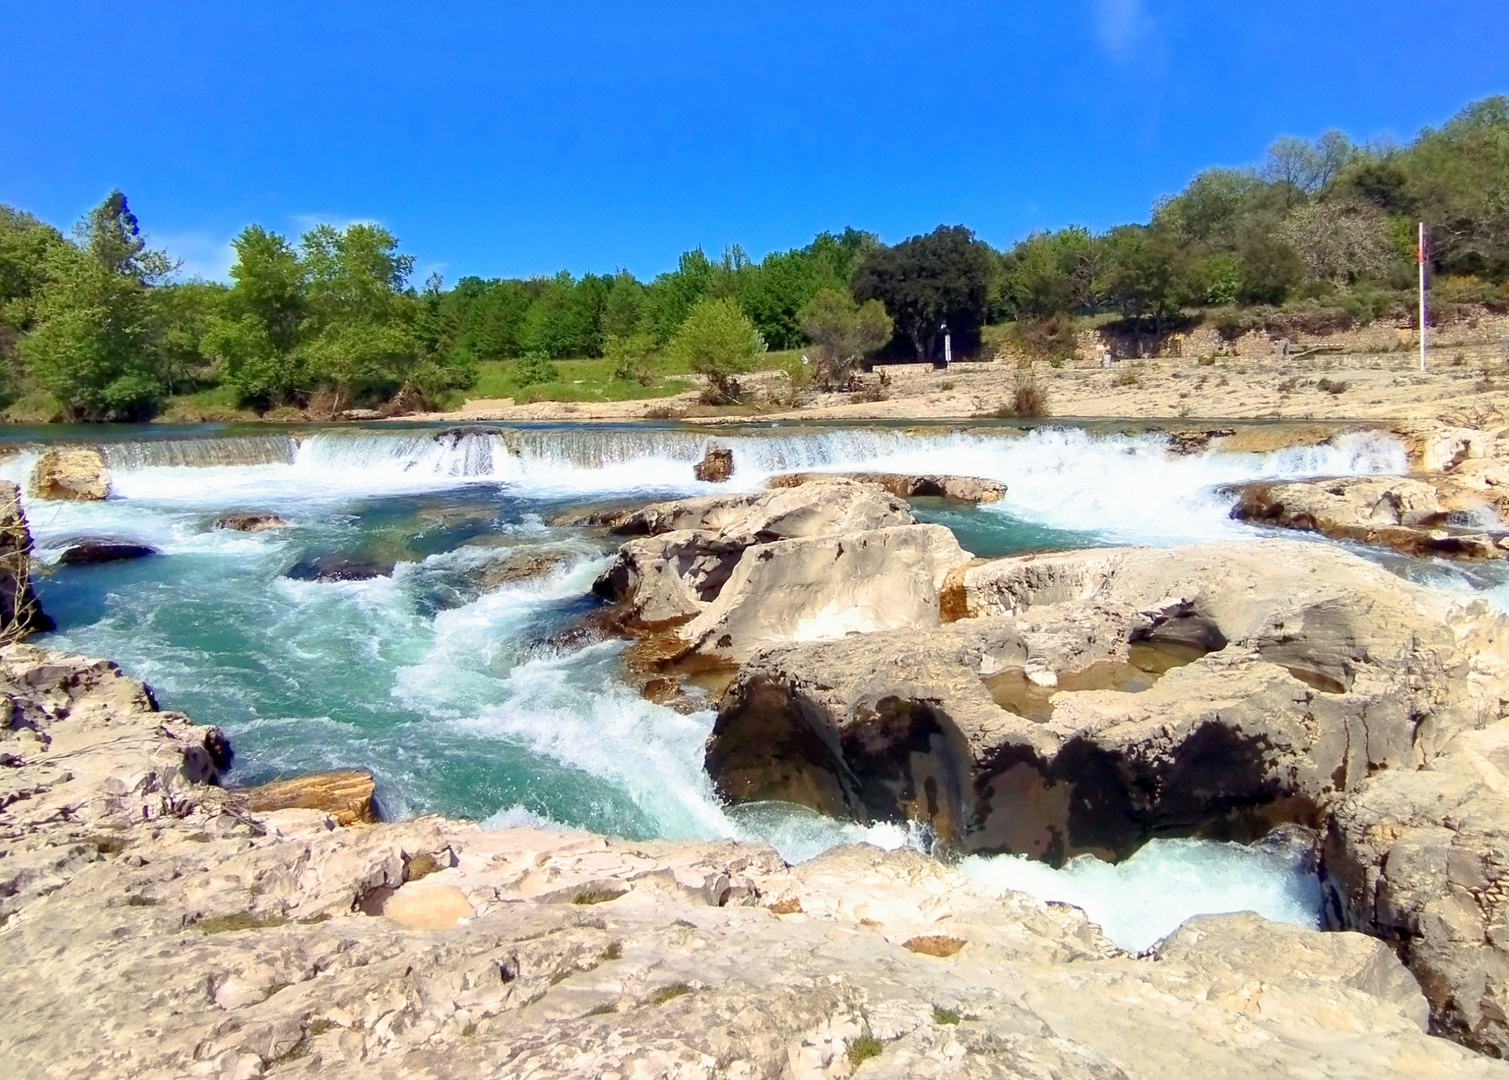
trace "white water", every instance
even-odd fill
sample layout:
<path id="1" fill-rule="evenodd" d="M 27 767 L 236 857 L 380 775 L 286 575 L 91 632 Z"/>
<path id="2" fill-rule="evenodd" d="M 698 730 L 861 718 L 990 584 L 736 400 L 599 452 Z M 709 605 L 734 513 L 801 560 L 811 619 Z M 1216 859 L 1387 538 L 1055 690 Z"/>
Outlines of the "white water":
<path id="1" fill-rule="evenodd" d="M 1116 945 L 1131 951 L 1145 950 L 1196 914 L 1253 911 L 1273 921 L 1318 929 L 1321 892 L 1305 852 L 1281 845 L 1253 847 L 1187 839 L 1152 840 L 1122 863 L 1110 864 L 1085 854 L 1058 868 L 1017 856 L 971 857 L 961 861 L 962 870 L 989 888 L 1025 892 L 1043 900 L 1068 903 L 1082 908 Z"/>
<path id="2" fill-rule="evenodd" d="M 1168 455 L 1161 436 L 1094 436 L 1078 429 L 916 433 L 893 430 L 780 430 L 762 433 L 600 428 L 461 433 L 437 438 L 433 431 L 321 431 L 299 441 L 279 436 L 192 441 L 162 440 L 110 447 L 114 498 L 98 504 L 36 503 L 26 505 L 44 562 L 81 534 L 147 542 L 169 556 L 139 570 L 59 571 L 85 611 L 55 643 L 115 659 L 203 720 L 223 723 L 263 775 L 361 764 L 376 771 L 388 813 L 464 812 L 497 824 L 542 821 L 659 836 L 762 838 L 795 862 L 847 841 L 927 847 L 923 839 L 894 824 L 863 828 L 788 807 L 723 807 L 701 768 L 712 713 L 683 715 L 645 701 L 618 679 L 616 643 L 562 657 L 524 647 L 540 620 L 582 593 L 603 565 L 601 551 L 540 524 L 548 507 L 627 497 L 662 497 L 760 488 L 770 475 L 792 470 L 953 472 L 999 479 L 1009 492 L 980 519 L 1030 523 L 1102 543 L 1172 543 L 1256 535 L 1227 516 L 1231 501 L 1218 487 L 1256 478 L 1403 471 L 1404 450 L 1388 437 L 1353 434 L 1330 446 L 1265 455 Z M 1083 904 L 1121 944 L 1138 947 L 1192 913 L 1236 903 L 1291 922 L 1314 919 L 1301 874 L 1282 860 L 1245 859 L 1216 844 L 1151 847 L 1120 867 L 1076 863 L 1062 871 L 1005 859 L 971 861 L 982 880 Z M 279 575 L 299 556 L 370 542 L 387 527 L 360 517 L 372 507 L 429 497 L 524 507 L 525 512 L 493 530 L 523 542 L 582 543 L 579 558 L 555 574 L 433 610 L 420 601 L 487 555 L 462 546 L 400 564 L 392 576 L 364 582 L 294 582 Z M 207 529 L 212 516 L 231 511 L 274 511 L 296 528 L 252 535 Z M 729 486 L 700 484 L 690 468 L 714 442 L 733 448 L 737 473 Z M 23 482 L 36 456 L 27 452 L 0 463 L 0 476 Z"/>

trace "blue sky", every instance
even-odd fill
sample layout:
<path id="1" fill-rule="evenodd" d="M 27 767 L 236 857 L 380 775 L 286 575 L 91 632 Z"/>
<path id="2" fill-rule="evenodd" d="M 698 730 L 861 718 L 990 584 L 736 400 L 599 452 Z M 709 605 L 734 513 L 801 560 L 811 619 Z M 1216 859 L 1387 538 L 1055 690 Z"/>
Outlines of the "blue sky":
<path id="1" fill-rule="evenodd" d="M 1036 228 L 1145 219 L 1151 204 L 1204 166 L 1254 164 L 1274 137 L 1340 128 L 1357 138 L 1407 138 L 1476 98 L 1509 91 L 1509 23 L 1502 0 L 1336 2 L 1067 0 L 1057 3 L 716 3 L 330 2 L 0 3 L 0 199 L 63 225 L 119 185 L 155 239 L 186 260 L 186 269 L 220 277 L 229 264 L 228 239 L 249 221 L 294 234 L 316 221 L 379 220 L 397 234 L 425 274 L 504 276 L 627 269 L 648 277 L 697 244 L 714 254 L 736 241 L 756 258 L 850 223 L 892 240 L 961 221 L 1000 247 Z"/>

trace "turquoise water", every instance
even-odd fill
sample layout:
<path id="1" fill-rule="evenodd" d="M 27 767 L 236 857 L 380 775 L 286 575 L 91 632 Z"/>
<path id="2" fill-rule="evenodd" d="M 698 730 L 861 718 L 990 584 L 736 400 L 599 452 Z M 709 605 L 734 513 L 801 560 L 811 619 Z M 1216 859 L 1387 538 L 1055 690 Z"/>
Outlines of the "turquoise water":
<path id="1" fill-rule="evenodd" d="M 893 847 L 913 839 L 897 825 L 864 829 L 785 807 L 723 808 L 701 771 L 702 746 L 714 720 L 710 711 L 686 716 L 646 702 L 617 674 L 621 642 L 562 652 L 550 640 L 592 608 L 589 585 L 607 564 L 611 543 L 584 530 L 552 528 L 547 521 L 560 509 L 620 499 L 648 500 L 725 490 L 693 481 L 690 466 L 714 439 L 735 449 L 734 489 L 757 490 L 773 472 L 812 468 L 965 473 L 1003 480 L 1010 489 L 1004 502 L 976 509 L 918 503 L 918 517 L 947 525 L 977 555 L 1126 542 L 1165 543 L 1255 535 L 1227 518 L 1220 484 L 1265 476 L 1395 470 L 1404 466 L 1398 446 L 1373 437 L 1278 455 L 1169 457 L 1157 436 L 1097 436 L 1073 430 L 918 433 L 867 429 L 798 429 L 722 432 L 644 428 L 535 428 L 506 433 L 420 430 L 231 431 L 218 438 L 126 440 L 105 448 L 114 472 L 114 498 L 102 504 L 26 504 L 43 562 L 84 536 L 147 542 L 164 554 L 138 562 L 50 569 L 37 583 L 43 605 L 60 627 L 47 643 L 113 659 L 153 687 L 162 705 L 225 728 L 237 753 L 230 781 L 250 784 L 316 770 L 358 766 L 374 772 L 384 813 L 398 818 L 427 813 L 498 822 L 548 821 L 631 838 L 740 836 L 767 839 L 794 859 L 855 838 Z M 392 574 L 364 581 L 293 581 L 285 573 L 303 559 L 352 554 L 395 565 Z M 486 589 L 487 570 L 522 553 L 550 553 L 556 568 L 536 579 Z M 255 535 L 212 530 L 213 518 L 227 512 L 276 512 L 292 527 Z M 31 459 L 25 452 L 2 469 L 22 480 Z"/>

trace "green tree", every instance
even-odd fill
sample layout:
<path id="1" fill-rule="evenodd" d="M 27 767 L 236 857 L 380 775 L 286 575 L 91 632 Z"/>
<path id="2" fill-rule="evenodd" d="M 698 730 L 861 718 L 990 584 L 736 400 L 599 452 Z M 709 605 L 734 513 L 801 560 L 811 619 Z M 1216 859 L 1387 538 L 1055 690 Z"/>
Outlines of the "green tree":
<path id="1" fill-rule="evenodd" d="M 712 283 L 714 272 L 710 262 L 700 248 L 681 254 L 676 271 L 657 276 L 647 290 L 645 320 L 646 328 L 658 346 L 662 346 L 674 337 L 692 309 L 706 294 Z"/>
<path id="2" fill-rule="evenodd" d="M 607 294 L 604 301 L 601 322 L 601 330 L 605 339 L 614 336 L 626 339 L 642 330 L 646 301 L 644 288 L 628 271 L 620 270 L 609 281 Z"/>
<path id="3" fill-rule="evenodd" d="M 200 340 L 201 351 L 216 363 L 223 383 L 232 389 L 242 404 L 266 407 L 289 403 L 308 388 L 298 349 L 307 302 L 307 271 L 296 248 L 284 237 L 252 224 L 231 242 L 237 258 L 230 271 L 233 283 L 223 302 L 223 314 L 209 319 Z"/>
<path id="4" fill-rule="evenodd" d="M 1132 324 L 1138 357 L 1142 354 L 1142 338 L 1143 318 L 1153 315 L 1155 335 L 1161 335 L 1163 322 L 1167 315 L 1178 306 L 1183 285 L 1180 278 L 1179 249 L 1166 235 L 1146 226 L 1128 225 L 1112 229 L 1102 240 L 1102 269 L 1096 283 L 1097 292 L 1104 302 L 1117 309 Z"/>
<path id="5" fill-rule="evenodd" d="M 156 410 L 168 388 L 159 363 L 156 325 L 148 292 L 176 269 L 165 254 L 148 249 L 124 194 L 115 190 L 75 228 L 75 243 L 56 246 L 47 256 L 47 281 L 36 309 L 36 327 L 22 343 L 22 355 L 29 368 L 72 418 L 85 421 L 146 419 Z"/>
<path id="6" fill-rule="evenodd" d="M 1045 319 L 1053 315 L 1074 313 L 1088 307 L 1093 301 L 1092 287 L 1099 253 L 1088 230 L 1076 226 L 1053 232 L 1034 233 L 1016 245 L 1002 260 L 1001 286 L 1005 310 L 1018 321 L 1029 322 Z"/>
<path id="7" fill-rule="evenodd" d="M 824 387 L 830 388 L 843 382 L 855 364 L 888 343 L 895 331 L 892 320 L 878 300 L 868 300 L 862 305 L 856 304 L 846 291 L 830 288 L 818 292 L 801 310 L 801 329 L 818 349 L 817 378 Z"/>
<path id="8" fill-rule="evenodd" d="M 965 348 L 976 335 L 986 315 L 993 268 L 991 251 L 962 226 L 940 226 L 929 235 L 913 237 L 893 247 L 876 247 L 867 252 L 856 268 L 850 288 L 857 301 L 879 300 L 893 319 L 896 329 L 911 345 L 918 361 L 934 360 L 939 336 L 945 323 Z"/>
<path id="9" fill-rule="evenodd" d="M 756 357 L 765 350 L 765 344 L 752 322 L 732 299 L 709 299 L 699 301 L 693 306 L 666 350 L 670 356 L 708 379 L 710 399 L 718 403 L 735 401 L 739 397 L 734 376 L 750 370 Z"/>

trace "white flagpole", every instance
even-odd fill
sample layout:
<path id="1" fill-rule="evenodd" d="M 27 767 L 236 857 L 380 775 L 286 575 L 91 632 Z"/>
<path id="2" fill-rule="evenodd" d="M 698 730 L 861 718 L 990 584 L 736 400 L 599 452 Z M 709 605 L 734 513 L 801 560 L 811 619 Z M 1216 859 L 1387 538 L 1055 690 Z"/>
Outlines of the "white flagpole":
<path id="1" fill-rule="evenodd" d="M 1420 370 L 1423 374 L 1426 370 L 1426 322 L 1427 318 L 1426 301 L 1426 245 L 1425 224 L 1419 222 L 1417 258 L 1419 273 L 1419 325 L 1420 347 Z"/>

